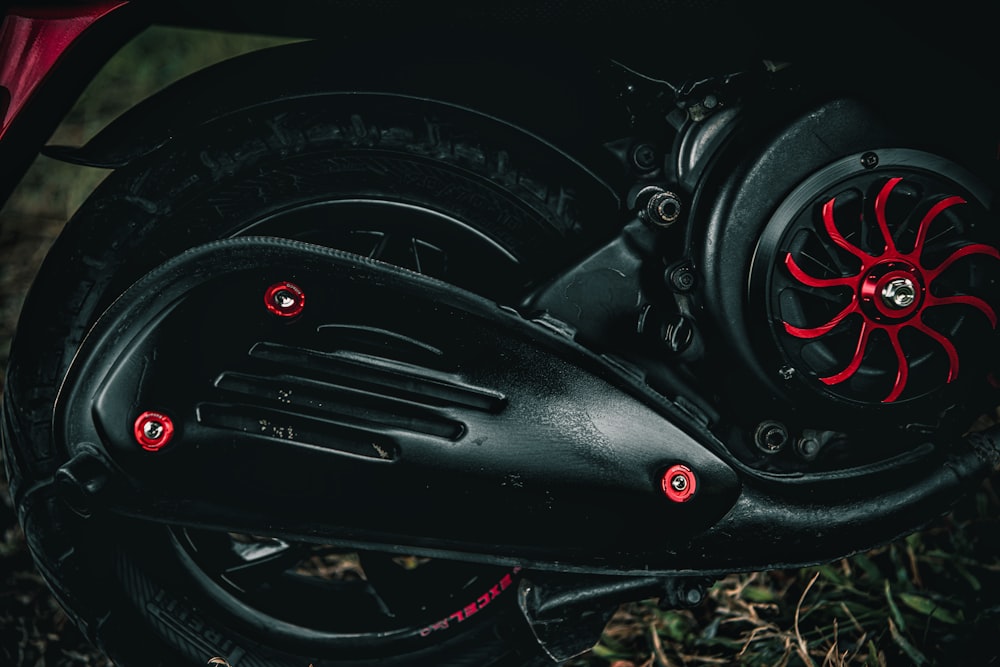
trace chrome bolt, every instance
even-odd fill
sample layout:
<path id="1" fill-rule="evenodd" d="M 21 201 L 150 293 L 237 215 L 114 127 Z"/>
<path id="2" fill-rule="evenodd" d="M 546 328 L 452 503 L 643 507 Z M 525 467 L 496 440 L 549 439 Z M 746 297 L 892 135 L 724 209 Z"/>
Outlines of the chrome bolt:
<path id="1" fill-rule="evenodd" d="M 269 312 L 283 318 L 289 318 L 297 316 L 303 311 L 305 302 L 305 295 L 302 289 L 291 282 L 283 281 L 270 286 L 264 293 L 264 304 Z"/>
<path id="2" fill-rule="evenodd" d="M 660 479 L 660 488 L 670 501 L 681 503 L 689 501 L 697 491 L 697 480 L 692 470 L 683 464 L 675 464 L 668 469 Z"/>
<path id="3" fill-rule="evenodd" d="M 143 432 L 145 436 L 151 440 L 157 440 L 161 438 L 164 432 L 164 428 L 162 423 L 155 421 L 148 421 L 143 426 Z"/>
<path id="4" fill-rule="evenodd" d="M 285 309 L 291 308 L 296 302 L 295 298 L 289 291 L 280 291 L 275 294 L 274 299 L 275 304 L 280 308 Z"/>
<path id="5" fill-rule="evenodd" d="M 882 289 L 882 298 L 885 304 L 892 308 L 905 308 L 911 305 L 915 301 L 917 294 L 914 282 L 907 278 L 897 278 L 888 282 Z"/>

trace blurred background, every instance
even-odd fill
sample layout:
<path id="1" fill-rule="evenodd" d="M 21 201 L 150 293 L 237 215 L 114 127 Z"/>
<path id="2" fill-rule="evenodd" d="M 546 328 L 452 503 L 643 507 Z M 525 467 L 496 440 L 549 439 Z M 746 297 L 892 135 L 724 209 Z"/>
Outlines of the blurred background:
<path id="1" fill-rule="evenodd" d="M 703 605 L 691 610 L 662 610 L 653 599 L 624 606 L 609 626 L 601 643 L 574 666 L 646 667 L 684 665 L 1000 665 L 1000 500 L 994 490 L 995 476 L 970 497 L 922 531 L 872 551 L 828 565 L 798 570 L 732 575 L 715 584 Z M 213 62 L 288 40 L 252 35 L 238 35 L 156 27 L 140 35 L 108 63 L 52 137 L 51 143 L 79 145 L 127 107 L 159 88 Z M 106 171 L 70 166 L 40 156 L 0 213 L 0 383 L 23 297 L 46 251 L 72 213 L 106 175 Z M 0 666 L 111 665 L 98 650 L 87 645 L 60 610 L 33 567 L 0 476 Z"/>

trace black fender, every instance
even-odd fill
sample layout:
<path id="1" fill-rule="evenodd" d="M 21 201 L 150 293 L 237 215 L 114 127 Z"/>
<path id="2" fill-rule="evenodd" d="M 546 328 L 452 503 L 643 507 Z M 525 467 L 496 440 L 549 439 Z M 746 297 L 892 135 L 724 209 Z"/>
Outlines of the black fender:
<path id="1" fill-rule="evenodd" d="M 448 43 L 421 44 L 418 37 L 409 45 L 394 37 L 389 41 L 367 40 L 360 42 L 300 41 L 256 51 L 212 65 L 161 90 L 118 117 L 81 147 L 47 146 L 43 153 L 61 161 L 101 168 L 120 168 L 150 153 L 196 127 L 218 122 L 249 108 L 295 99 L 314 98 L 322 105 L 324 96 L 355 92 L 386 93 L 439 101 L 465 108 L 515 126 L 556 148 L 571 160 L 600 175 L 611 190 L 620 191 L 615 179 L 624 178 L 624 171 L 602 144 L 630 132 L 626 111 L 607 90 L 612 83 L 600 74 L 607 62 L 589 54 L 574 53 L 536 42 L 519 42 L 497 36 L 492 44 L 477 38 L 475 45 L 460 37 Z"/>

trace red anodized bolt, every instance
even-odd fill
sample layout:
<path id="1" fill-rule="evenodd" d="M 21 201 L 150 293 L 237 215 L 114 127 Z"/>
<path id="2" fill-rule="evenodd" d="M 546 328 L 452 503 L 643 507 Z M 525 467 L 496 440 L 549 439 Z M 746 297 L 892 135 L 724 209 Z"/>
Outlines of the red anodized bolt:
<path id="1" fill-rule="evenodd" d="M 697 480 L 691 469 L 684 465 L 677 464 L 670 467 L 664 474 L 661 480 L 661 487 L 667 498 L 674 502 L 681 503 L 686 502 L 692 498 L 697 488 Z"/>
<path id="2" fill-rule="evenodd" d="M 297 316 L 303 311 L 305 302 L 305 294 L 301 288 L 293 283 L 285 281 L 274 284 L 267 288 L 264 295 L 264 302 L 267 309 L 272 313 L 280 317 L 289 318 Z"/>
<path id="3" fill-rule="evenodd" d="M 134 437 L 144 450 L 154 452 L 160 450 L 170 442 L 174 433 L 174 426 L 172 420 L 167 416 L 159 412 L 146 411 L 139 415 L 134 424 Z"/>

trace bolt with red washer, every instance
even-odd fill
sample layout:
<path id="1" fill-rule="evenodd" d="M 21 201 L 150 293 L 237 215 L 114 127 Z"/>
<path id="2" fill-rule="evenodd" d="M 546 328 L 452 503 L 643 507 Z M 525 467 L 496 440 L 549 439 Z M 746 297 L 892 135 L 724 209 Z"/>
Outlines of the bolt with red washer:
<path id="1" fill-rule="evenodd" d="M 305 303 L 305 292 L 297 285 L 286 280 L 272 285 L 265 290 L 264 301 L 266 308 L 275 315 L 285 318 L 295 317 L 303 311 Z"/>
<path id="2" fill-rule="evenodd" d="M 144 450 L 153 452 L 158 451 L 170 442 L 174 434 L 174 426 L 172 420 L 166 415 L 158 412 L 146 411 L 139 415 L 134 424 L 133 434 L 136 440 Z"/>
<path id="3" fill-rule="evenodd" d="M 695 475 L 689 467 L 681 464 L 677 464 L 670 467 L 664 474 L 661 480 L 661 488 L 667 498 L 674 502 L 681 503 L 686 502 L 693 497 L 697 489 L 697 480 Z"/>

